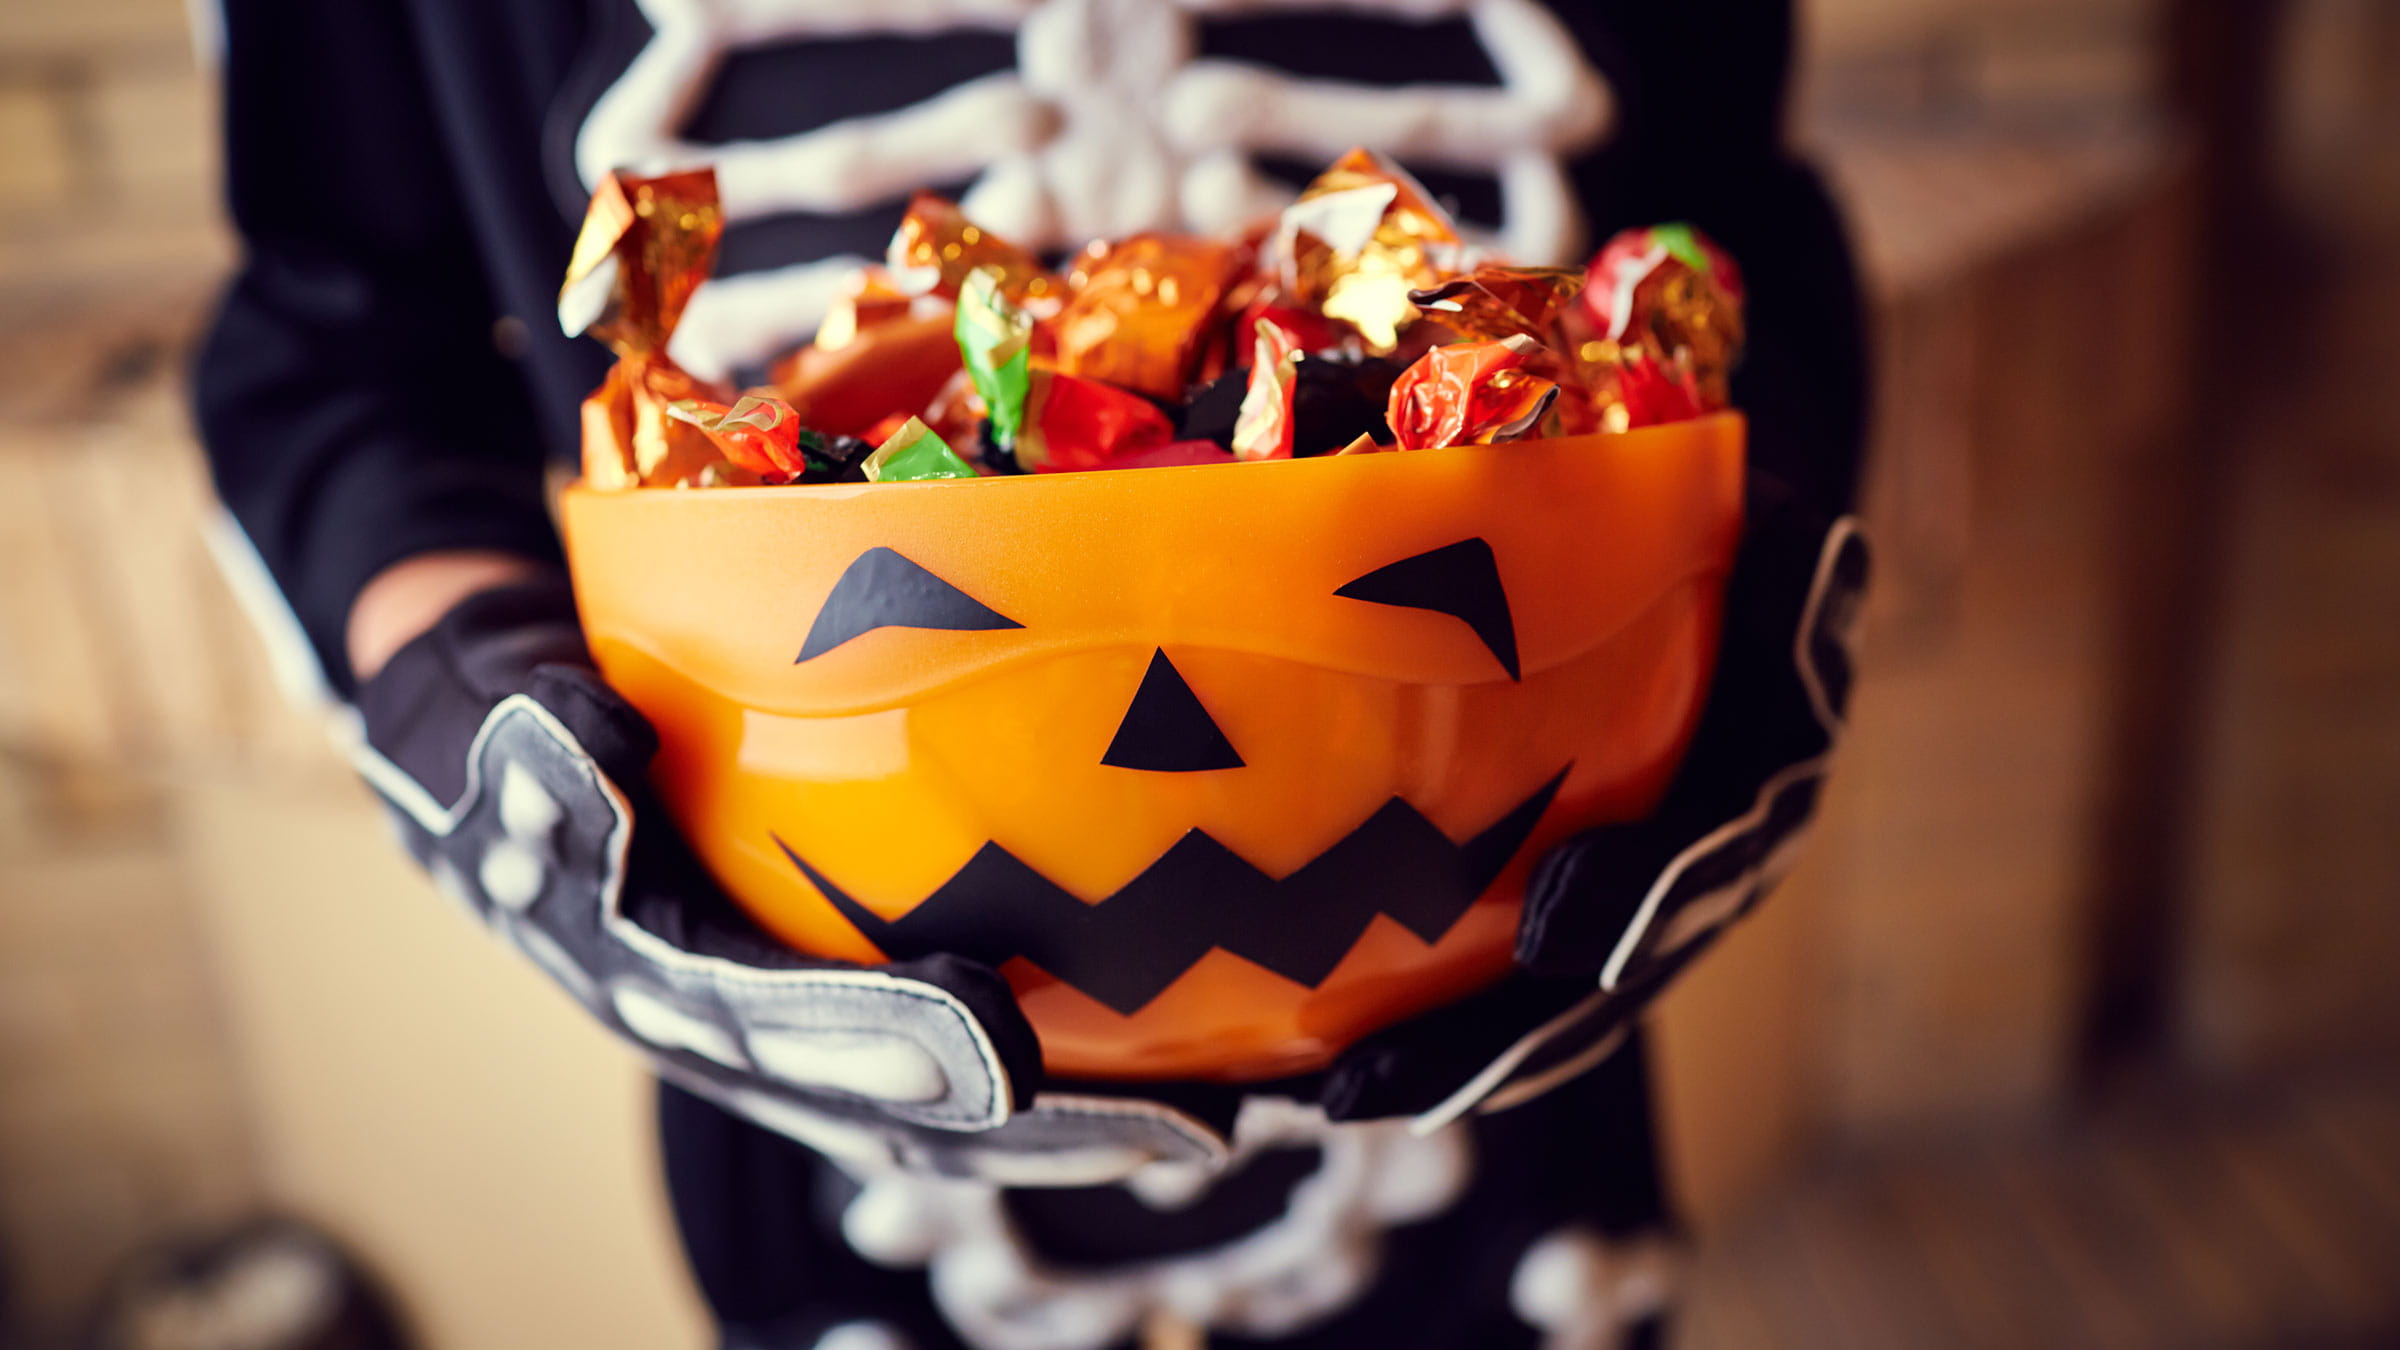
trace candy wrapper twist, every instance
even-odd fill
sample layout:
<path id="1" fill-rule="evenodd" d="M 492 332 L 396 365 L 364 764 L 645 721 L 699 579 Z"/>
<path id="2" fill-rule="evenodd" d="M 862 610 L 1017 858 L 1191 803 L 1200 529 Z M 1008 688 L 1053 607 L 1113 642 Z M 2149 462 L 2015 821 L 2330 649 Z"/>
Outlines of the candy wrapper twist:
<path id="1" fill-rule="evenodd" d="M 1341 157 L 1279 216 L 1227 241 L 1153 232 L 1089 244 L 1062 269 L 970 221 L 956 204 L 926 192 L 913 199 L 881 266 L 861 271 L 809 346 L 774 364 L 768 384 L 745 391 L 691 376 L 668 353 L 678 321 L 712 267 L 724 222 L 711 170 L 607 177 L 595 194 L 560 297 L 561 324 L 609 343 L 619 360 L 584 406 L 584 481 L 605 489 L 899 481 L 1211 464 L 1507 442 L 1688 420 L 1727 408 L 1742 339 L 1744 287 L 1733 259 L 1690 224 L 1668 224 L 1621 232 L 1583 270 L 1519 266 L 1481 255 L 1434 198 L 1401 168 L 1364 149 Z"/>

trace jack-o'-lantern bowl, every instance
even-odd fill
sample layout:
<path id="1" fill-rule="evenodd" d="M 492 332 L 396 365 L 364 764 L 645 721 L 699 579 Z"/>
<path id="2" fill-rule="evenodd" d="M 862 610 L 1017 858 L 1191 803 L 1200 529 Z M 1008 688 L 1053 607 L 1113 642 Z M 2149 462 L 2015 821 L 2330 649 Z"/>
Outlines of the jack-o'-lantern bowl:
<path id="1" fill-rule="evenodd" d="M 1484 985 L 1507 969 L 1524 880 L 1538 855 L 1577 829 L 1644 814 L 1662 793 L 1695 723 L 1714 661 L 1724 582 L 1740 530 L 1743 422 L 1722 414 L 1625 433 L 1381 454 L 910 483 L 565 493 L 563 523 L 582 616 L 602 674 L 656 724 L 663 745 L 653 780 L 707 867 L 761 925 L 804 952 L 866 963 L 946 950 L 992 963 L 1007 976 L 1041 1039 L 1048 1071 L 1069 1077 L 1254 1079 L 1313 1068 L 1362 1034 Z"/>

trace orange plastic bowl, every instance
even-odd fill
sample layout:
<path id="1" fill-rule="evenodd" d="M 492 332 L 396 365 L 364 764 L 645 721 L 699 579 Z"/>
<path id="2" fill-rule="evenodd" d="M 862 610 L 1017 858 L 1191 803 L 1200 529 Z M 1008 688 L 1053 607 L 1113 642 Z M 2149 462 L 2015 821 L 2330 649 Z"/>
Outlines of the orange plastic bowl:
<path id="1" fill-rule="evenodd" d="M 1687 743 L 1713 665 L 1724 583 L 1739 533 L 1745 426 L 1732 414 L 1621 434 L 1364 456 L 901 484 L 565 493 L 562 521 L 583 619 L 603 675 L 658 726 L 657 787 L 708 868 L 750 914 L 800 951 L 860 962 L 950 949 L 1000 966 L 1040 1036 L 1050 1072 L 1077 1077 L 1254 1079 L 1313 1067 L 1362 1034 L 1487 983 L 1506 969 L 1525 875 L 1541 851 L 1575 830 L 1649 810 Z"/>

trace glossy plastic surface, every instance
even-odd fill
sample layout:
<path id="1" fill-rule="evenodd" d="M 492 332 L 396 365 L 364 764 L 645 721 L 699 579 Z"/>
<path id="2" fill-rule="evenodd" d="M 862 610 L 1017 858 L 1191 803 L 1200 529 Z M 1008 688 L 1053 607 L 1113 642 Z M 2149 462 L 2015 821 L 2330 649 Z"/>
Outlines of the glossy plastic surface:
<path id="1" fill-rule="evenodd" d="M 1215 948 L 1132 1011 L 1119 1011 L 1022 958 L 1004 964 L 1056 1074 L 1121 1078 L 1265 1076 L 1313 1067 L 1362 1034 L 1486 983 L 1506 968 L 1523 878 L 1540 851 L 1580 827 L 1642 814 L 1662 790 L 1690 734 L 1713 662 L 1724 580 L 1740 531 L 1744 426 L 1730 414 L 1615 436 L 1290 461 L 886 485 L 565 493 L 562 518 L 585 625 L 602 671 L 661 731 L 656 783 L 708 866 L 743 907 L 800 950 L 852 961 L 882 956 L 794 861 L 882 920 L 900 921 L 995 844 L 1034 876 L 1025 886 L 1106 904 L 1196 830 L 1267 878 L 1290 878 L 1337 847 L 1386 838 L 1364 827 L 1399 798 L 1451 841 L 1465 843 L 1559 780 L 1555 795 L 1488 889 L 1430 944 L 1388 915 L 1375 916 L 1313 986 Z M 846 571 L 877 549 L 892 550 L 1012 627 L 877 627 L 796 660 Z M 1175 772 L 1121 766 L 1129 706 L 1162 653 L 1241 765 Z M 1482 540 L 1506 600 L 1498 629 L 1472 582 L 1417 575 L 1397 591 L 1359 579 L 1469 540 Z M 1159 924 L 1092 927 L 1137 962 L 1165 928 L 1208 930 L 1211 896 L 1187 876 Z M 1315 911 L 1276 912 L 1247 890 L 1236 922 L 1306 934 Z M 1075 939 L 984 931 L 1006 953 Z M 990 925 L 1025 922 L 1001 896 Z"/>

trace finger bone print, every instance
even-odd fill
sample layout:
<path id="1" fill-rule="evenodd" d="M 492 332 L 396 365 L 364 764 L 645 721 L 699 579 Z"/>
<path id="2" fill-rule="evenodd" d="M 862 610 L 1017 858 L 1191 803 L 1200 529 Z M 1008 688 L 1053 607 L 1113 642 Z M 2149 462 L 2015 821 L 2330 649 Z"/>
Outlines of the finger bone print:
<path id="1" fill-rule="evenodd" d="M 923 184 L 975 177 L 962 205 L 977 222 L 1034 249 L 1055 249 L 1150 228 L 1225 232 L 1280 206 L 1290 193 L 1258 171 L 1262 155 L 1325 163 L 1359 143 L 1423 166 L 1495 174 L 1505 214 L 1494 245 L 1523 263 L 1569 263 L 1585 240 L 1564 160 L 1596 142 L 1613 119 L 1611 95 L 1562 24 L 1539 0 L 1345 0 L 1334 7 L 1366 17 L 1408 22 L 1466 19 L 1500 81 L 1496 85 L 1424 84 L 1390 87 L 1305 78 L 1243 62 L 1198 56 L 1200 26 L 1211 19 L 1327 6 L 1319 0 L 638 0 L 654 35 L 589 113 L 576 140 L 576 168 L 588 189 L 615 168 L 647 173 L 713 163 L 729 224 L 791 212 L 843 214 L 893 202 Z M 890 112 L 844 119 L 799 134 L 709 146 L 682 139 L 680 129 L 728 52 L 803 38 L 1015 29 L 1019 65 Z M 762 362 L 810 336 L 860 257 L 834 257 L 722 278 L 699 290 L 674 340 L 673 355 L 709 377 Z"/>
<path id="2" fill-rule="evenodd" d="M 746 965 L 718 954 L 675 947 L 623 914 L 631 817 L 623 798 L 554 715 L 522 693 L 505 700 L 490 714 L 469 753 L 470 774 L 458 801 L 445 805 L 372 747 L 353 747 L 355 765 L 390 805 L 406 846 L 444 892 L 541 968 L 604 1024 L 646 1050 L 659 1073 L 767 1127 L 831 1155 L 946 1174 L 1049 1184 L 1098 1184 L 1160 1159 L 1211 1169 L 1222 1162 L 1223 1143 L 1198 1123 L 1163 1105 L 1043 1093 L 1029 1108 L 1010 1113 L 1005 1073 L 979 1027 L 944 990 L 881 972 L 810 965 Z M 1061 1157 L 1083 1163 L 1082 1171 L 1060 1172 Z"/>

